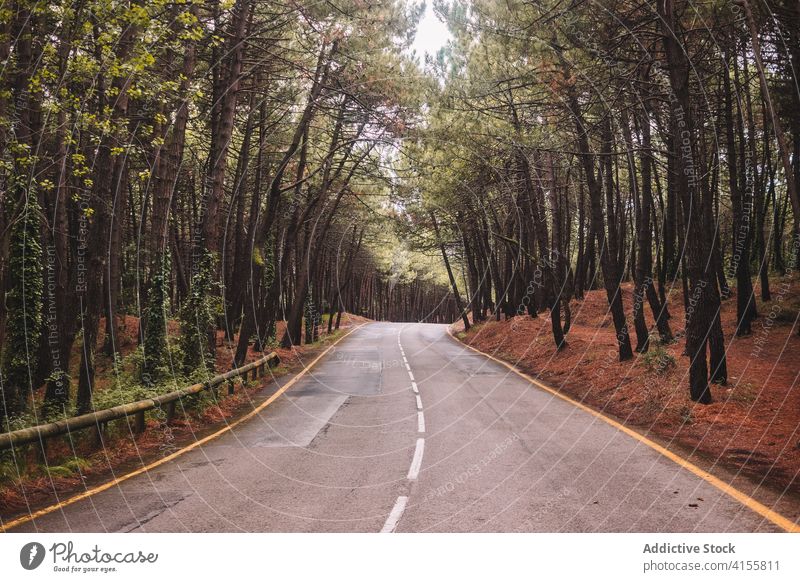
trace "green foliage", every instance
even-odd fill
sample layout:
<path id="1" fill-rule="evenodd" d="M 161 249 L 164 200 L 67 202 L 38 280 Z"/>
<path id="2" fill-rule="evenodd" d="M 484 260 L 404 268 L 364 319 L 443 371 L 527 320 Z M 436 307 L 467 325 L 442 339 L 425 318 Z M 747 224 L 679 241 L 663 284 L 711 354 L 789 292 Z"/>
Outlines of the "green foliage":
<path id="1" fill-rule="evenodd" d="M 8 315 L 6 335 L 2 361 L 2 380 L 8 414 L 18 414 L 26 410 L 29 396 L 31 371 L 30 364 L 35 361 L 42 329 L 43 276 L 42 268 L 43 262 L 42 248 L 39 241 L 41 211 L 35 194 L 30 188 L 23 210 L 12 226 L 10 243 L 9 284 L 5 299 Z"/>
<path id="2" fill-rule="evenodd" d="M 426 82 L 407 52 L 413 25 L 424 8 L 396 0 L 366 5 L 359 0 L 305 6 L 305 18 L 277 17 L 273 3 L 247 3 L 225 0 L 212 10 L 199 0 L 121 3 L 104 0 L 33 2 L 24 0 L 12 10 L 0 10 L 0 21 L 25 27 L 12 36 L 1 99 L 6 106 L 0 114 L 7 142 L 0 152 L 0 176 L 8 188 L 7 220 L 20 213 L 13 203 L 27 198 L 14 190 L 16 181 L 35 174 L 49 214 L 58 221 L 44 229 L 46 243 L 60 242 L 46 230 L 67 236 L 65 281 L 66 307 L 57 313 L 61 332 L 77 322 L 74 278 L 85 267 L 76 251 L 89 257 L 100 247 L 122 256 L 114 308 L 120 313 L 141 299 L 137 254 L 152 243 L 152 208 L 166 189 L 174 202 L 169 211 L 179 247 L 184 246 L 196 198 L 190 199 L 187 177 L 208 178 L 208 169 L 196 162 L 215 153 L 207 101 L 215 95 L 217 75 L 227 73 L 231 29 L 237 9 L 248 8 L 248 30 L 274 30 L 269 38 L 251 34 L 242 46 L 244 62 L 241 85 L 254 97 L 252 101 L 238 97 L 224 183 L 233 178 L 236 145 L 243 145 L 243 114 L 255 116 L 263 102 L 258 152 L 283 152 L 297 128 L 297 111 L 308 100 L 309 75 L 319 59 L 326 77 L 304 139 L 309 164 L 298 188 L 281 191 L 285 202 L 269 211 L 287 212 L 286 200 L 296 192 L 300 214 L 317 194 L 320 208 L 333 208 L 323 197 L 345 192 L 330 230 L 337 230 L 340 215 L 360 224 L 378 208 L 377 198 L 387 192 L 385 163 L 393 146 L 385 145 L 409 132 L 418 116 Z M 188 282 L 190 290 L 178 314 L 170 303 L 168 255 L 155 268 L 142 309 L 143 347 L 114 364 L 113 378 L 105 374 L 108 360 L 90 348 L 84 357 L 97 362 L 97 377 L 90 378 L 95 408 L 127 402 L 204 375 L 215 366 L 208 336 L 222 310 L 219 290 L 214 287 L 215 260 L 204 253 Z M 0 357 L 5 393 L 17 392 L 13 407 L 22 409 L 30 393 L 28 368 L 35 362 L 41 313 L 41 272 L 33 279 L 26 273 L 24 294 L 8 280 L 9 333 Z M 262 290 L 272 289 L 280 229 L 273 226 L 256 262 L 263 266 Z M 266 199 L 265 192 L 254 192 L 254 159 L 234 195 Z M 57 418 L 74 411 L 67 392 L 64 401 L 51 402 L 38 420 Z M 98 318 L 95 312 L 88 323 L 84 317 L 74 338 L 78 344 L 94 338 Z M 31 221 L 27 238 L 29 267 L 43 263 L 31 253 L 42 232 Z M 386 276 L 415 275 L 401 259 L 386 261 Z M 181 319 L 182 338 L 171 346 L 166 328 L 169 317 Z M 343 101 L 343 126 L 328 160 L 330 137 L 336 125 L 335 113 Z M 69 381 L 70 365 L 65 371 L 47 378 L 50 388 Z M 291 56 L 277 64 L 254 57 L 274 51 Z M 262 345 L 274 342 L 275 321 L 268 330 L 259 329 Z M 297 154 L 290 160 L 281 187 L 293 179 Z M 20 38 L 33 38 L 28 57 L 16 44 Z M 179 112 L 190 111 L 183 135 L 178 131 Z M 88 286 L 104 285 L 99 273 L 90 272 Z M 34 422 L 20 411 L 15 418 L 25 427 Z M 67 209 L 67 220 L 61 224 L 53 209 Z M 99 164 L 95 152 L 107 152 L 111 162 Z M 328 297 L 315 297 L 317 314 Z M 129 206 L 118 215 L 113 212 L 123 201 Z M 94 300 L 89 311 L 102 310 Z M 33 112 L 36 124 L 24 116 Z M 323 175 L 331 180 L 323 190 Z M 22 18 L 29 9 L 35 17 Z M 17 308 L 23 298 L 27 309 Z"/>
<path id="3" fill-rule="evenodd" d="M 89 468 L 91 464 L 88 460 L 78 457 L 74 457 L 59 465 L 51 465 L 44 467 L 44 471 L 51 477 L 70 477 L 80 473 Z"/>
<path id="4" fill-rule="evenodd" d="M 667 352 L 663 346 L 659 345 L 651 345 L 651 349 L 640 358 L 649 371 L 653 372 L 659 375 L 665 374 L 676 367 L 676 360 L 671 354 Z"/>
<path id="5" fill-rule="evenodd" d="M 263 262 L 263 289 L 270 289 L 275 279 L 276 271 L 275 267 L 276 263 L 274 253 L 274 233 L 268 239 L 264 253 L 259 256 Z M 261 330 L 262 341 L 261 342 L 262 347 L 270 346 L 276 344 L 276 325 L 273 318 L 269 323 L 269 328 L 265 330 Z"/>
<path id="6" fill-rule="evenodd" d="M 147 398 L 151 398 L 167 391 L 167 387 L 159 385 L 153 382 L 145 383 L 140 382 L 141 376 L 140 372 L 143 368 L 144 358 L 144 352 L 141 346 L 124 358 L 116 360 L 114 368 L 114 376 L 111 384 L 102 390 L 96 391 L 93 395 L 94 409 L 99 410 L 128 403 Z"/>
<path id="7" fill-rule="evenodd" d="M 44 474 L 52 478 L 63 477 L 71 477 L 87 470 L 91 465 L 89 460 L 79 457 L 73 457 L 58 465 L 46 465 L 35 466 L 31 468 L 35 473 Z M 22 469 L 19 457 L 15 461 L 12 455 L 8 452 L 4 452 L 0 457 L 0 485 L 12 483 L 21 477 Z"/>
<path id="8" fill-rule="evenodd" d="M 186 373 L 203 366 L 208 372 L 213 372 L 215 363 L 215 355 L 211 350 L 211 343 L 209 333 L 215 329 L 215 316 L 219 309 L 219 301 L 212 298 L 213 256 L 208 250 L 198 251 L 197 264 L 191 280 L 190 289 L 181 313 L 181 344 L 184 356 L 183 361 L 183 368 Z"/>
<path id="9" fill-rule="evenodd" d="M 159 377 L 159 370 L 163 365 L 166 351 L 167 323 L 167 315 L 169 307 L 168 287 L 170 276 L 170 257 L 169 252 L 164 252 L 160 258 L 152 280 L 148 298 L 148 303 L 145 313 L 145 323 L 144 354 L 141 370 L 141 378 L 144 385 L 157 381 Z"/>
<path id="10" fill-rule="evenodd" d="M 21 471 L 20 463 L 16 461 L 10 451 L 3 451 L 0 455 L 0 485 L 11 483 L 18 479 Z"/>
<path id="11" fill-rule="evenodd" d="M 45 407 L 44 414 L 61 417 L 65 409 L 69 407 L 69 400 L 70 384 L 72 379 L 68 373 L 64 370 L 54 370 L 45 380 L 47 383 L 47 392 L 45 398 Z"/>
<path id="12" fill-rule="evenodd" d="M 44 422 L 54 422 L 72 414 L 70 399 L 70 391 L 71 377 L 65 370 L 55 370 L 45 379 L 48 385 L 42 415 Z"/>
<path id="13" fill-rule="evenodd" d="M 28 411 L 24 411 L 12 417 L 7 417 L 0 427 L 0 432 L 10 432 L 35 425 L 39 419 L 35 415 Z"/>
<path id="14" fill-rule="evenodd" d="M 142 380 L 142 371 L 145 367 L 145 348 L 141 346 L 127 356 L 116 361 L 114 367 L 114 376 L 111 385 L 93 394 L 94 407 L 99 410 L 161 395 L 187 386 L 195 382 L 194 375 L 186 375 L 172 372 L 171 363 L 183 361 L 183 352 L 178 342 L 165 342 L 163 353 L 160 359 L 161 364 L 153 369 L 153 375 L 149 381 Z"/>

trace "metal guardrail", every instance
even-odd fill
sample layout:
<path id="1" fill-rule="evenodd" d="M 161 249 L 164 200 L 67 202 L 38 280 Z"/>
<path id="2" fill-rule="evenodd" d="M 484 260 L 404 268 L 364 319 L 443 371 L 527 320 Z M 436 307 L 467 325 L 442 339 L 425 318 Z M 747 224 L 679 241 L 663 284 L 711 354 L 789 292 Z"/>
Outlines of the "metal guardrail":
<path id="1" fill-rule="evenodd" d="M 224 383 L 228 383 L 228 394 L 234 394 L 234 380 L 241 377 L 243 381 L 247 381 L 247 375 L 251 373 L 254 380 L 265 375 L 266 367 L 275 367 L 280 361 L 279 355 L 273 352 L 260 359 L 213 378 L 207 382 L 195 384 L 183 389 L 158 396 L 58 421 L 51 423 L 0 434 L 0 451 L 34 443 L 40 443 L 44 453 L 46 440 L 53 437 L 67 435 L 77 431 L 89 428 L 96 428 L 100 433 L 108 422 L 134 416 L 134 432 L 139 433 L 145 431 L 145 412 L 156 409 L 162 410 L 166 407 L 167 422 L 171 421 L 175 413 L 175 403 L 182 398 L 208 390 L 214 390 Z"/>

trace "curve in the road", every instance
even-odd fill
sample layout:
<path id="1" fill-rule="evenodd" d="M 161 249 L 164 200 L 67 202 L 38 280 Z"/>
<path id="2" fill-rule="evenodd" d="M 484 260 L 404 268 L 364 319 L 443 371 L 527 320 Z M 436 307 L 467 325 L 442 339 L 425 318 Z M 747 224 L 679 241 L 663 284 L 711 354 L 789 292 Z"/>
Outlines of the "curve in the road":
<path id="1" fill-rule="evenodd" d="M 800 526 L 756 500 L 689 461 L 634 430 L 548 386 L 521 371 L 517 367 L 463 342 L 459 342 L 467 348 L 498 363 L 537 387 L 604 421 L 610 425 L 623 432 L 684 468 L 787 532 L 794 533 L 800 533 Z M 448 325 L 447 332 L 454 341 L 459 341 L 454 336 Z"/>
<path id="2" fill-rule="evenodd" d="M 48 509 L 3 526 L 23 531 L 405 531 L 794 531 L 800 511 L 790 499 L 771 500 L 770 508 L 747 495 L 771 497 L 756 487 L 749 489 L 746 480 L 725 482 L 621 424 L 557 392 L 499 360 L 451 339 L 443 325 L 371 323 L 348 335 L 346 341 L 317 358 L 289 385 L 268 387 L 258 396 L 271 403 L 216 434 L 156 463 Z"/>

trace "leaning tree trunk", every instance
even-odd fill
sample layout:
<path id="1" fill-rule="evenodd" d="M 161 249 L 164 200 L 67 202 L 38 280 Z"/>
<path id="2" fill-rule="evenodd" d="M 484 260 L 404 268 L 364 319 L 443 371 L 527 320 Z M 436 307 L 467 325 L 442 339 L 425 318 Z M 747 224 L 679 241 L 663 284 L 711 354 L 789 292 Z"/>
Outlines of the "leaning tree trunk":
<path id="1" fill-rule="evenodd" d="M 455 302 L 466 331 L 470 329 L 470 323 L 466 312 L 463 308 L 457 285 L 446 250 L 434 213 L 430 210 L 429 214 L 433 225 L 437 243 L 440 249 L 452 290 Z"/>
<path id="2" fill-rule="evenodd" d="M 794 223 L 794 241 L 792 250 L 796 258 L 800 249 L 800 202 L 794 170 L 791 161 L 788 147 L 779 116 L 773 104 L 763 65 L 757 26 L 748 0 L 742 0 L 750 35 L 754 58 L 760 81 L 762 95 L 770 115 L 770 120 L 774 131 L 783 168 L 788 196 L 792 206 Z M 798 334 L 800 334 L 800 326 L 798 326 Z"/>
<path id="3" fill-rule="evenodd" d="M 642 219 L 639 234 L 644 238 L 639 240 L 638 259 L 637 267 L 641 269 L 640 275 L 643 282 L 644 292 L 654 317 L 661 342 L 668 343 L 672 341 L 673 335 L 668 321 L 669 317 L 665 303 L 662 303 L 656 291 L 653 274 L 652 253 L 652 225 L 651 218 L 653 214 L 652 170 L 653 166 L 650 121 L 646 107 L 642 112 L 641 132 L 642 136 L 642 148 L 640 156 L 641 170 L 641 207 Z"/>
<path id="4" fill-rule="evenodd" d="M 620 286 L 620 275 L 616 248 L 611 249 L 606 239 L 603 221 L 603 204 L 601 188 L 594 174 L 594 163 L 588 140 L 587 127 L 575 93 L 574 88 L 570 88 L 568 96 L 571 113 L 574 117 L 578 139 L 578 146 L 589 193 L 592 221 L 600 250 L 600 257 L 604 283 L 614 323 L 619 350 L 619 358 L 621 362 L 633 358 L 629 334 L 625 317 Z"/>
<path id="5" fill-rule="evenodd" d="M 649 215 L 651 210 L 643 205 L 638 182 L 636 177 L 637 169 L 633 153 L 633 140 L 631 136 L 631 128 L 627 112 L 623 110 L 622 128 L 626 149 L 626 157 L 628 165 L 629 187 L 632 194 L 634 205 L 634 217 L 637 231 L 636 236 L 636 242 L 637 250 L 635 258 L 634 275 L 634 299 L 633 308 L 634 324 L 637 340 L 636 351 L 642 353 L 647 352 L 649 348 L 649 334 L 644 315 L 645 287 L 648 283 L 646 279 L 647 264 L 647 256 L 650 252 L 651 241 Z"/>

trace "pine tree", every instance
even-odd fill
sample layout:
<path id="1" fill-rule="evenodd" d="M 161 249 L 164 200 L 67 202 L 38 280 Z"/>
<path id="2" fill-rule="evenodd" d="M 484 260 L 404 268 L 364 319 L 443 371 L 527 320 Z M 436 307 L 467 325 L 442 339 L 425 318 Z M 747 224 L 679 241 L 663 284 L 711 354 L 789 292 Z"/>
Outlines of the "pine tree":
<path id="1" fill-rule="evenodd" d="M 10 244 L 9 278 L 5 301 L 8 312 L 7 330 L 2 361 L 2 384 L 6 417 L 27 411 L 32 394 L 31 377 L 32 367 L 36 362 L 35 354 L 40 342 L 42 323 L 43 277 L 42 267 L 43 263 L 42 247 L 39 241 L 40 233 L 41 210 L 35 194 L 29 188 L 23 210 L 12 225 Z"/>

